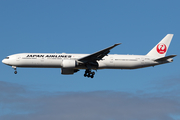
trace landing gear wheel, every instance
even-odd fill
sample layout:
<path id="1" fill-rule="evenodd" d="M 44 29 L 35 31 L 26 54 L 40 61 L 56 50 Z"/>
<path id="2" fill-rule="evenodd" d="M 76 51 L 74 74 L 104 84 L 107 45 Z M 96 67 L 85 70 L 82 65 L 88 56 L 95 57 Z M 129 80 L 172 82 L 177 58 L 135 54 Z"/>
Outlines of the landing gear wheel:
<path id="1" fill-rule="evenodd" d="M 92 75 L 89 73 L 88 76 L 89 77 Z"/>
<path id="2" fill-rule="evenodd" d="M 95 72 L 91 72 L 91 70 L 87 69 L 85 72 L 84 77 L 88 77 L 89 79 L 89 77 L 94 78 Z"/>
<path id="3" fill-rule="evenodd" d="M 91 75 L 91 78 L 95 77 L 93 76 L 95 75 Z"/>
<path id="4" fill-rule="evenodd" d="M 92 72 L 92 75 L 95 75 L 95 72 Z"/>
<path id="5" fill-rule="evenodd" d="M 12 67 L 15 71 L 14 70 L 14 74 L 17 74 L 17 70 L 16 66 L 12 66 Z"/>

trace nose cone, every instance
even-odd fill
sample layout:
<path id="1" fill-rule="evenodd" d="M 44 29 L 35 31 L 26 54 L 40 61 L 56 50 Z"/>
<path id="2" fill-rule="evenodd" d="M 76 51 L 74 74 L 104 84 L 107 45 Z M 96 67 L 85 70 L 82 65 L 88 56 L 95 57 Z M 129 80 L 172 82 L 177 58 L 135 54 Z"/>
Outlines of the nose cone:
<path id="1" fill-rule="evenodd" d="M 4 60 L 3 58 L 2 63 L 7 64 L 8 64 L 7 60 L 5 58 Z"/>
<path id="2" fill-rule="evenodd" d="M 6 61 L 3 59 L 2 62 L 3 63 Z"/>

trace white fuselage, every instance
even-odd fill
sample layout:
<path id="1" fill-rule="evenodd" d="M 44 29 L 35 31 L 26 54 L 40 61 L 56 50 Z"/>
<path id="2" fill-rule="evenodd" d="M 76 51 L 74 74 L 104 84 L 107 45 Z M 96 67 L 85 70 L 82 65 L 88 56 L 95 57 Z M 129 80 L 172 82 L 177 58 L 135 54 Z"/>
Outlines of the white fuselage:
<path id="1" fill-rule="evenodd" d="M 173 62 L 173 59 L 171 59 L 177 55 L 173 55 L 165 56 L 173 36 L 173 34 L 167 34 L 148 54 L 144 55 L 125 55 L 109 54 L 110 50 L 117 46 L 121 44 L 122 43 L 118 43 L 106 48 L 91 54 L 68 54 L 64 53 L 60 54 L 54 53 L 56 54 L 50 53 L 23 53 L 11 55 L 2 60 L 3 63 L 12 67 L 16 71 L 13 73 L 17 74 L 16 68 L 19 67 L 27 67 L 46 68 L 61 68 L 61 74 L 68 75 L 73 74 L 79 71 L 79 69 L 86 69 L 84 75 L 84 77 L 89 77 L 93 78 L 95 73 L 92 69 L 96 70 L 99 69 L 134 69 L 146 67 L 153 66 L 161 64 Z"/>
<path id="2" fill-rule="evenodd" d="M 17 54 L 11 55 L 4 59 L 2 62 L 6 64 L 11 66 L 22 67 L 35 67 L 40 68 L 38 67 L 47 68 L 63 68 L 62 62 L 64 61 L 62 60 L 76 60 L 83 57 L 89 55 L 87 54 L 68 54 L 64 53 L 60 54 L 56 53 L 55 54 L 49 53 L 19 53 L 21 54 Z M 91 68 L 94 69 L 134 69 L 146 67 L 153 66 L 170 62 L 172 62 L 172 59 L 168 59 L 170 60 L 160 62 L 154 61 L 156 59 L 152 57 L 144 55 L 114 55 L 110 54 L 107 56 L 103 57 L 103 59 L 98 61 L 97 60 L 98 66 L 97 68 Z M 78 65 L 77 66 L 72 69 L 88 69 L 84 66 Z"/>

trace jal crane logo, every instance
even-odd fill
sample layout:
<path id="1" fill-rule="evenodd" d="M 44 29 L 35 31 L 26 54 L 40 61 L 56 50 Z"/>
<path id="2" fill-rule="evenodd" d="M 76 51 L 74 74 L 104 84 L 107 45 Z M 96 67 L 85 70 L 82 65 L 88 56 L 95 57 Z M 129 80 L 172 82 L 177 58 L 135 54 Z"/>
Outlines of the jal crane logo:
<path id="1" fill-rule="evenodd" d="M 163 43 L 159 43 L 157 46 L 157 51 L 159 54 L 163 54 L 166 53 L 167 49 L 166 45 Z"/>

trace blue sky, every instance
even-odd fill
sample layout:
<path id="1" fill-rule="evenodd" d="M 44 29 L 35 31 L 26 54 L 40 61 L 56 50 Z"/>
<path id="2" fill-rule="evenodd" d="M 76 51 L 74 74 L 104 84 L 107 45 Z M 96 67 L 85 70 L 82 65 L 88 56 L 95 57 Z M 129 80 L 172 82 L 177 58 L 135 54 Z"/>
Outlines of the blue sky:
<path id="1" fill-rule="evenodd" d="M 179 55 L 180 51 L 179 47 L 180 41 L 180 37 L 179 30 L 180 26 L 179 7 L 180 1 L 161 0 L 157 1 L 153 0 L 149 1 L 140 0 L 136 1 L 131 0 L 127 1 L 109 0 L 76 0 L 61 1 L 55 0 L 52 1 L 48 0 L 41 1 L 33 0 L 29 1 L 19 0 L 14 1 L 12 0 L 6 1 L 0 1 L 0 38 L 1 42 L 0 47 L 0 56 L 1 60 L 11 54 L 27 52 L 36 53 L 93 53 L 117 43 L 123 43 L 111 50 L 111 54 L 132 54 L 145 55 L 168 33 L 175 34 L 168 51 L 167 55 L 175 54 Z M 84 69 L 71 76 L 60 75 L 60 69 L 24 68 L 18 68 L 18 74 L 14 75 L 14 70 L 10 67 L 0 63 L 1 74 L 0 85 L 0 119 L 5 120 L 22 120 L 26 119 L 41 120 L 51 119 L 58 120 L 74 119 L 117 120 L 121 119 L 132 120 L 152 120 L 156 119 L 171 120 L 180 120 L 180 98 L 179 93 L 180 89 L 180 76 L 179 72 L 180 60 L 179 56 L 176 56 L 173 63 L 152 67 L 134 70 L 100 70 L 96 72 L 95 78 L 91 79 L 83 77 Z"/>

